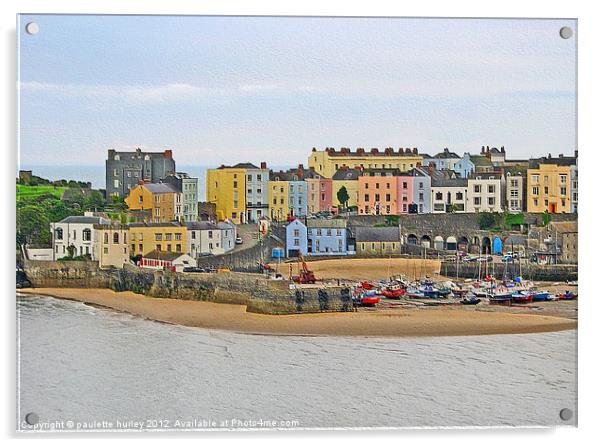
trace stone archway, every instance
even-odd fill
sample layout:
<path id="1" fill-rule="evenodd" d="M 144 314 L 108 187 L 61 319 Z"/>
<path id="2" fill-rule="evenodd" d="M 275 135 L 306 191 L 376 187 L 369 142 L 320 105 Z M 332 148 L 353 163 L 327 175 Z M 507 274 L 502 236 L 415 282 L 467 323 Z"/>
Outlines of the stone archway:
<path id="1" fill-rule="evenodd" d="M 445 246 L 446 250 L 454 251 L 457 250 L 457 239 L 453 236 L 448 236 L 445 242 Z"/>
<path id="2" fill-rule="evenodd" d="M 457 244 L 457 248 L 459 251 L 463 251 L 468 252 L 469 250 L 469 241 L 467 237 L 463 236 L 461 236 L 458 240 Z"/>
<path id="3" fill-rule="evenodd" d="M 488 254 L 488 255 L 492 253 L 492 244 L 491 240 L 488 236 L 484 236 L 482 240 L 481 246 L 481 250 L 483 254 Z"/>
<path id="4" fill-rule="evenodd" d="M 416 235 L 414 234 L 409 234 L 407 237 L 407 244 L 412 245 L 418 245 L 418 239 Z"/>
<path id="5" fill-rule="evenodd" d="M 444 241 L 443 237 L 439 236 L 436 236 L 434 240 L 433 247 L 438 250 L 443 250 L 444 248 Z"/>
<path id="6" fill-rule="evenodd" d="M 420 241 L 420 245 L 423 247 L 427 248 L 431 248 L 431 240 L 430 236 L 427 235 L 423 235 Z"/>

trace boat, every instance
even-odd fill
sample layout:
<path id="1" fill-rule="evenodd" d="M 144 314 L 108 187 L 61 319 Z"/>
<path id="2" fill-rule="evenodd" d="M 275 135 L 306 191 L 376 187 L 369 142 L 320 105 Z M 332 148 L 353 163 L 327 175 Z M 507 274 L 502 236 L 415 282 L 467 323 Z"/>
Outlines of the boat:
<path id="1" fill-rule="evenodd" d="M 531 302 L 533 298 L 532 294 L 526 293 L 528 292 L 516 292 L 511 294 L 512 302 L 518 303 L 522 303 Z"/>
<path id="2" fill-rule="evenodd" d="M 374 287 L 374 285 L 366 281 L 362 281 L 361 284 L 360 283 L 362 289 L 367 290 L 372 290 Z"/>
<path id="3" fill-rule="evenodd" d="M 385 297 L 386 298 L 400 298 L 406 294 L 405 290 L 401 288 L 396 288 L 398 289 L 386 289 L 381 291 L 381 295 Z"/>
<path id="4" fill-rule="evenodd" d="M 535 301 L 548 301 L 552 298 L 550 298 L 550 293 L 547 291 L 537 291 L 532 293 L 532 300 Z"/>
<path id="5" fill-rule="evenodd" d="M 561 293 L 558 296 L 559 301 L 560 300 L 570 300 L 577 299 L 577 297 L 578 295 L 569 291 L 565 291 L 567 292 Z"/>
<path id="6" fill-rule="evenodd" d="M 481 299 L 480 299 L 475 296 L 471 296 L 473 297 L 467 297 L 461 300 L 460 303 L 464 305 L 475 305 L 481 302 Z"/>
<path id="7" fill-rule="evenodd" d="M 372 296 L 364 296 L 360 298 L 360 302 L 362 306 L 374 306 L 380 302 L 380 297 L 376 295 Z"/>
<path id="8" fill-rule="evenodd" d="M 451 291 L 454 296 L 461 297 L 465 296 L 468 292 L 468 290 L 467 289 L 455 288 L 456 289 L 452 289 Z"/>

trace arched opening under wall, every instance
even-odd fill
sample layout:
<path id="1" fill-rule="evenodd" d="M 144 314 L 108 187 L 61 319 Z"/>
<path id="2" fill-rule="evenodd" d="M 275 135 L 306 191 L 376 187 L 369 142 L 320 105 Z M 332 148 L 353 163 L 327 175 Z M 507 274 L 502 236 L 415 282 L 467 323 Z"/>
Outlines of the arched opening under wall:
<path id="1" fill-rule="evenodd" d="M 477 254 L 481 252 L 481 242 L 479 237 L 478 236 L 474 236 L 473 238 L 472 236 L 471 242 L 469 248 L 469 252 Z"/>
<path id="2" fill-rule="evenodd" d="M 468 252 L 469 250 L 469 242 L 467 237 L 462 236 L 458 239 L 457 248 L 458 250 Z"/>
<path id="3" fill-rule="evenodd" d="M 443 250 L 444 248 L 444 241 L 443 237 L 439 236 L 436 236 L 434 240 L 434 242 L 433 247 L 438 250 Z"/>
<path id="4" fill-rule="evenodd" d="M 482 238 L 481 250 L 483 254 L 491 254 L 492 252 L 492 246 L 491 239 L 486 236 Z"/>
<path id="5" fill-rule="evenodd" d="M 502 254 L 503 250 L 503 244 L 501 238 L 496 236 L 493 241 L 493 254 L 500 255 L 498 254 Z"/>
<path id="6" fill-rule="evenodd" d="M 431 238 L 427 235 L 423 235 L 420 241 L 420 245 L 423 247 L 427 248 L 431 248 Z"/>
<path id="7" fill-rule="evenodd" d="M 446 240 L 445 248 L 448 250 L 455 251 L 457 248 L 457 239 L 453 236 L 449 236 Z"/>
<path id="8" fill-rule="evenodd" d="M 418 245 L 418 239 L 416 235 L 414 234 L 409 234 L 407 237 L 407 244 L 412 245 Z"/>

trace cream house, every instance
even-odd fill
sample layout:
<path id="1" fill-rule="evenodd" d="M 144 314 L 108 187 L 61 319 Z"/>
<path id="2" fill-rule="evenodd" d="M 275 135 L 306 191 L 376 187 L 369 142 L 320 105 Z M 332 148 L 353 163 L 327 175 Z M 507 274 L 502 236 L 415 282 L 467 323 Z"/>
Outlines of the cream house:
<path id="1" fill-rule="evenodd" d="M 502 178 L 499 174 L 493 173 L 472 173 L 468 179 L 468 194 L 466 211 L 470 213 L 483 212 L 503 212 L 503 195 Z"/>

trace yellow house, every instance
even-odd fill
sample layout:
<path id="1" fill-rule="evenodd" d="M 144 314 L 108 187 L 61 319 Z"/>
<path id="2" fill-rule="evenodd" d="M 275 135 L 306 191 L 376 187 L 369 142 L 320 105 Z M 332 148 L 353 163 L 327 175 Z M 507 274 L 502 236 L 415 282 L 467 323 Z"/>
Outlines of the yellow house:
<path id="1" fill-rule="evenodd" d="M 128 230 L 129 250 L 131 256 L 145 255 L 154 250 L 165 252 L 181 253 L 185 253 L 187 249 L 187 234 L 186 227 L 175 222 L 168 223 L 131 223 Z"/>
<path id="2" fill-rule="evenodd" d="M 176 203 L 180 195 L 178 191 L 169 184 L 163 183 L 142 183 L 131 189 L 129 195 L 125 198 L 125 202 L 129 210 L 134 211 L 151 211 L 150 221 L 156 223 L 173 221 L 177 219 L 176 210 Z"/>
<path id="3" fill-rule="evenodd" d="M 550 213 L 571 213 L 571 197 L 570 193 L 571 177 L 571 170 L 570 166 L 566 166 L 548 163 L 540 163 L 537 168 L 531 168 L 527 170 L 527 211 L 537 213 L 549 212 Z"/>
<path id="4" fill-rule="evenodd" d="M 420 165 L 423 158 L 418 152 L 417 148 L 410 149 L 410 148 L 395 150 L 389 147 L 382 151 L 377 148 L 373 148 L 368 151 L 362 148 L 352 151 L 348 148 L 341 148 L 340 152 L 332 148 L 327 148 L 323 151 L 319 151 L 313 148 L 308 160 L 309 167 L 314 169 L 317 173 L 327 178 L 332 178 L 336 171 L 343 167 L 354 168 L 359 167 L 367 169 L 373 168 L 384 169 L 391 169 L 396 168 L 403 172 L 408 171 Z"/>
<path id="5" fill-rule="evenodd" d="M 245 178 L 246 168 L 223 167 L 207 170 L 206 190 L 207 202 L 215 204 L 217 220 L 221 221 L 229 218 L 234 224 L 240 224 L 244 222 L 246 205 Z"/>
<path id="6" fill-rule="evenodd" d="M 96 233 L 94 240 L 96 257 L 101 268 L 106 267 L 110 267 L 121 268 L 125 264 L 129 262 L 128 237 L 128 227 L 117 223 L 109 224 L 94 224 L 94 230 Z"/>
<path id="7" fill-rule="evenodd" d="M 269 215 L 272 220 L 281 221 L 286 221 L 289 214 L 289 182 L 282 180 L 274 180 L 270 179 L 269 184 L 269 195 L 268 199 L 269 203 Z"/>
<path id="8" fill-rule="evenodd" d="M 358 179 L 360 175 L 360 171 L 356 169 L 341 168 L 332 176 L 332 187 L 333 203 L 339 205 L 337 194 L 343 186 L 346 188 L 349 198 L 348 203 L 348 207 L 357 207 L 358 203 Z"/>

